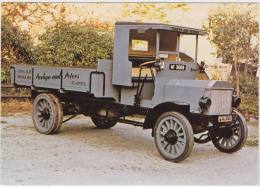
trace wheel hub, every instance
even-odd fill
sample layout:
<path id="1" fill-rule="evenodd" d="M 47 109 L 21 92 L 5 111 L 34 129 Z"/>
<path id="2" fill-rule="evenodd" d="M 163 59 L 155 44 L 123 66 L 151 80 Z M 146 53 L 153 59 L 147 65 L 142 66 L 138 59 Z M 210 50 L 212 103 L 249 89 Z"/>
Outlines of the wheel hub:
<path id="1" fill-rule="evenodd" d="M 225 131 L 224 130 L 223 137 L 228 138 L 232 137 L 234 134 L 234 129 L 232 128 L 233 129 L 229 129 Z"/>
<path id="2" fill-rule="evenodd" d="M 48 108 L 44 108 L 42 112 L 41 111 L 41 116 L 45 119 L 43 120 L 48 120 L 50 117 L 50 112 Z"/>
<path id="3" fill-rule="evenodd" d="M 177 134 L 174 130 L 170 129 L 164 136 L 164 140 L 172 145 L 176 144 L 178 140 L 178 138 Z"/>

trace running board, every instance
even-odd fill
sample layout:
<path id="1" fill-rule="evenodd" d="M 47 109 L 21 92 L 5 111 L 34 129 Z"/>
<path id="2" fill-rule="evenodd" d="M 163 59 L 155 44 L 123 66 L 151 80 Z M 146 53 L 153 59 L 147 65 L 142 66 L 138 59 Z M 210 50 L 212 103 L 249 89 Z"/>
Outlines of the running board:
<path id="1" fill-rule="evenodd" d="M 143 123 L 141 122 L 135 121 L 124 119 L 119 119 L 118 122 L 129 124 L 131 125 L 143 127 Z"/>

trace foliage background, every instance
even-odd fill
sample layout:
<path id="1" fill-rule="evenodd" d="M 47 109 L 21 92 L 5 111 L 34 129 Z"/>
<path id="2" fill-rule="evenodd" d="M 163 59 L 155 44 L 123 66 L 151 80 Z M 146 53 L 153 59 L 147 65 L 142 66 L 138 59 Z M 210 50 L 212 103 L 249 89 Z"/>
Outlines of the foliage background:
<path id="1" fill-rule="evenodd" d="M 56 27 L 48 29 L 43 35 L 39 37 L 40 44 L 33 50 L 34 60 L 40 65 L 52 65 L 73 66 L 96 67 L 97 59 L 106 59 L 111 58 L 112 51 L 113 47 L 113 39 L 111 30 L 100 27 L 96 27 L 92 25 L 84 25 L 86 26 L 62 23 Z"/>
<path id="2" fill-rule="evenodd" d="M 2 17 L 1 22 L 1 81 L 2 83 L 6 83 L 10 81 L 10 65 L 19 63 L 20 64 L 27 63 L 31 64 L 32 62 L 31 57 L 32 59 L 32 51 L 33 45 L 30 37 L 27 33 L 23 32 L 18 28 L 14 26 L 8 21 Z"/>

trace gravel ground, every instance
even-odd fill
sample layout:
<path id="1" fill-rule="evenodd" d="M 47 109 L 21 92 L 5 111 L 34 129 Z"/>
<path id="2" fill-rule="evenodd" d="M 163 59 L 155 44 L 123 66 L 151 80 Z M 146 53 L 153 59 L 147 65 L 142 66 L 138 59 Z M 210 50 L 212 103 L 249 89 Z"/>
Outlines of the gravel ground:
<path id="1" fill-rule="evenodd" d="M 179 164 L 171 163 L 161 158 L 155 147 L 154 143 L 149 130 L 144 131 L 140 128 L 118 123 L 113 129 L 103 130 L 96 129 L 89 118 L 85 118 L 79 117 L 64 124 L 59 135 L 44 135 L 40 134 L 34 129 L 30 115 L 16 114 L 13 116 L 2 117 L 1 122 L 2 136 L 1 140 L 2 146 L 2 184 L 172 184 L 191 184 L 195 185 L 208 184 L 220 185 L 225 184 L 241 185 L 246 184 L 258 184 L 258 146 L 245 146 L 241 151 L 231 154 L 225 154 L 217 151 L 211 143 L 201 145 L 195 144 L 193 151 L 189 158 Z M 253 129 L 250 128 L 250 133 L 257 135 L 258 127 Z"/>

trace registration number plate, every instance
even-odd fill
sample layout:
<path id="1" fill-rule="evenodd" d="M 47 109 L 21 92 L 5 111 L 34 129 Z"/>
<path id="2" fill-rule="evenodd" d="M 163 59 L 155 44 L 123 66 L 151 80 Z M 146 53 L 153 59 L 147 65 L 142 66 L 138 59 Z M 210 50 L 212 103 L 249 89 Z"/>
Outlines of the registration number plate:
<path id="1" fill-rule="evenodd" d="M 220 123 L 227 122 L 231 122 L 232 120 L 232 116 L 230 115 L 226 116 L 219 116 L 218 119 L 219 124 Z"/>
<path id="2" fill-rule="evenodd" d="M 170 70 L 174 70 L 185 71 L 186 69 L 186 65 L 180 64 L 170 64 L 169 68 Z"/>

